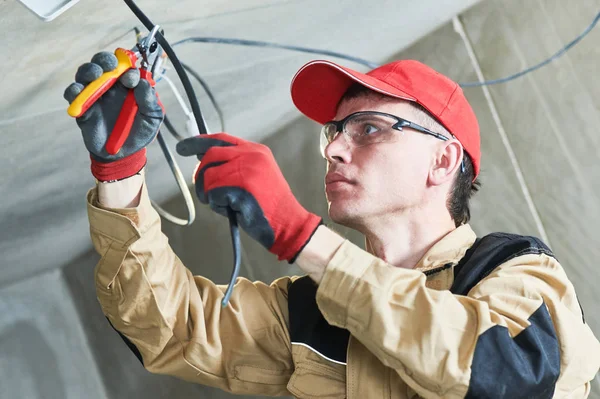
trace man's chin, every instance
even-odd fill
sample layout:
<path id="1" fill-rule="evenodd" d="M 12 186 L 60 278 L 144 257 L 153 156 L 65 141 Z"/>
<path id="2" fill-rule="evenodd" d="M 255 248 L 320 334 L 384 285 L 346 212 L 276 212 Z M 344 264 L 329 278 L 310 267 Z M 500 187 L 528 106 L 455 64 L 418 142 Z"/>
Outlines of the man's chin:
<path id="1" fill-rule="evenodd" d="M 342 201 L 336 201 L 332 202 L 329 202 L 329 216 L 332 221 L 336 223 L 347 227 L 351 227 L 356 224 L 358 217 L 351 209 L 348 204 L 344 204 L 340 203 Z"/>

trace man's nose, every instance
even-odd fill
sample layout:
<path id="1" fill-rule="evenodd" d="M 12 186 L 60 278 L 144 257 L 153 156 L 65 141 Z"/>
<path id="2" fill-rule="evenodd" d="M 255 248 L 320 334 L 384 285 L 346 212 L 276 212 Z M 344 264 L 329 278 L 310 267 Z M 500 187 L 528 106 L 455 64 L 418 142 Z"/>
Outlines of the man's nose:
<path id="1" fill-rule="evenodd" d="M 352 146 L 348 138 L 345 134 L 341 133 L 334 138 L 334 140 L 325 147 L 324 154 L 327 160 L 332 163 L 350 163 L 351 159 L 352 151 Z"/>

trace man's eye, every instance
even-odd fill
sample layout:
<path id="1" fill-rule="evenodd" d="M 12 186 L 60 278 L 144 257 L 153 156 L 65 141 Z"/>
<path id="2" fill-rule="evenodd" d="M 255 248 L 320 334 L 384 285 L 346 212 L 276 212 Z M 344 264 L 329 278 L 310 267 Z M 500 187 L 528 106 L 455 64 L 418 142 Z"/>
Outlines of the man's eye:
<path id="1" fill-rule="evenodd" d="M 370 135 L 379 131 L 379 128 L 371 124 L 365 124 L 363 128 L 363 134 L 368 135 Z"/>

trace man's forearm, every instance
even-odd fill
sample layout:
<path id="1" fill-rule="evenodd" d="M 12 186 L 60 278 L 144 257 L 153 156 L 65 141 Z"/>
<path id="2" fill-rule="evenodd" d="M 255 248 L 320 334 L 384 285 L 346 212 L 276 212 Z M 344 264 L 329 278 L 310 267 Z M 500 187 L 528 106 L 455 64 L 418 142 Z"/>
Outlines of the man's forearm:
<path id="1" fill-rule="evenodd" d="M 139 205 L 141 190 L 144 181 L 145 171 L 144 167 L 140 172 L 140 173 L 120 181 L 108 183 L 98 183 L 98 200 L 101 206 L 108 208 L 133 208 Z"/>
<path id="2" fill-rule="evenodd" d="M 321 280 L 326 267 L 339 247 L 344 242 L 343 238 L 325 226 L 321 225 L 317 230 L 309 242 L 301 252 L 296 261 L 297 265 L 315 281 L 319 283 Z M 145 167 L 139 174 L 120 181 L 109 183 L 98 183 L 98 200 L 101 206 L 108 208 L 133 208 L 138 206 L 140 201 L 141 191 L 144 180 L 145 172 Z"/>
<path id="3" fill-rule="evenodd" d="M 321 225 L 317 230 L 308 243 L 299 255 L 296 261 L 297 265 L 312 278 L 315 282 L 320 283 L 326 267 L 344 241 L 343 238 L 325 226 Z"/>

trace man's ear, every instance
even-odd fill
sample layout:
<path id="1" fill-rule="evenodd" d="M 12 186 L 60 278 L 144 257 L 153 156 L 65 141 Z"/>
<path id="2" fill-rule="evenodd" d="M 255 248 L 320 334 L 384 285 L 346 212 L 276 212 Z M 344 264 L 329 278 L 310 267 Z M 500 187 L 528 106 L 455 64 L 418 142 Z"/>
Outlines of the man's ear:
<path id="1" fill-rule="evenodd" d="M 429 181 L 431 185 L 438 186 L 454 180 L 456 174 L 460 169 L 463 156 L 463 149 L 461 144 L 455 139 L 451 139 L 442 143 L 434 154 L 434 158 L 429 175 Z"/>

